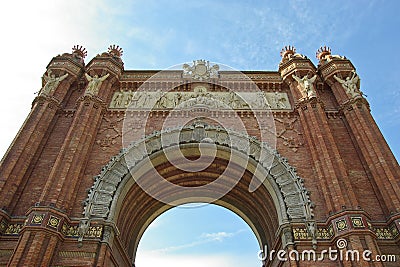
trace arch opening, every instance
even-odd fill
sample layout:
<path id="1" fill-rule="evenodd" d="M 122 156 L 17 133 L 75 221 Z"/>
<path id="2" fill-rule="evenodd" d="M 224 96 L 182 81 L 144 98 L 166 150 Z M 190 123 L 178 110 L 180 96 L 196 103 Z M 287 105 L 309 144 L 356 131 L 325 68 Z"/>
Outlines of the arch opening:
<path id="1" fill-rule="evenodd" d="M 145 267 L 162 265 L 167 267 L 172 266 L 208 266 L 212 267 L 217 266 L 234 266 L 232 265 L 260 267 L 261 263 L 257 258 L 257 254 L 260 249 L 259 243 L 253 230 L 247 222 L 237 213 L 219 204 L 190 203 L 189 205 L 185 204 L 172 208 L 159 215 L 148 227 L 145 231 L 139 243 L 137 254 L 135 261 L 135 266 L 140 267 Z"/>

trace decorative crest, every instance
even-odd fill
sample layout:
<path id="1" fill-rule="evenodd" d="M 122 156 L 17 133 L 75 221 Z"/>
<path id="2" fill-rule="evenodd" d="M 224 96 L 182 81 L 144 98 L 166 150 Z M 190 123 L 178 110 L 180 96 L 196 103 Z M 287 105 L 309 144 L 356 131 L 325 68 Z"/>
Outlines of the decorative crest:
<path id="1" fill-rule="evenodd" d="M 280 53 L 281 57 L 284 58 L 289 58 L 295 54 L 296 52 L 296 48 L 293 46 L 288 45 L 283 48 L 282 49 Z"/>
<path id="2" fill-rule="evenodd" d="M 320 60 L 320 61 L 327 58 L 327 57 L 331 55 L 331 49 L 327 46 L 322 47 L 322 46 L 317 50 L 316 54 L 316 58 Z"/>
<path id="3" fill-rule="evenodd" d="M 84 47 L 79 45 L 75 45 L 72 49 L 72 54 L 78 56 L 78 57 L 83 59 L 87 56 L 87 52 L 85 48 Z"/>
<path id="4" fill-rule="evenodd" d="M 322 46 L 317 50 L 316 55 L 317 59 L 319 59 L 319 64 L 325 64 L 329 62 L 334 59 L 338 59 L 345 60 L 346 58 L 346 57 L 338 55 L 332 55 L 331 53 L 331 49 L 327 46 Z"/>
<path id="5" fill-rule="evenodd" d="M 117 45 L 110 45 L 108 49 L 108 53 L 112 55 L 113 56 L 120 58 L 123 54 L 123 49 Z"/>
<path id="6" fill-rule="evenodd" d="M 307 57 L 301 54 L 297 53 L 296 52 L 296 48 L 293 46 L 287 45 L 289 46 L 285 46 L 281 51 L 280 54 L 282 58 L 280 64 L 280 65 L 287 62 L 292 59 L 296 58 L 301 59 L 306 59 Z"/>
<path id="7" fill-rule="evenodd" d="M 191 77 L 190 78 L 201 81 L 210 79 L 211 78 L 218 78 L 219 65 L 215 64 L 211 67 L 210 66 L 209 61 L 201 60 L 195 60 L 194 59 L 192 67 L 188 64 L 183 64 L 183 77 L 187 78 Z"/>

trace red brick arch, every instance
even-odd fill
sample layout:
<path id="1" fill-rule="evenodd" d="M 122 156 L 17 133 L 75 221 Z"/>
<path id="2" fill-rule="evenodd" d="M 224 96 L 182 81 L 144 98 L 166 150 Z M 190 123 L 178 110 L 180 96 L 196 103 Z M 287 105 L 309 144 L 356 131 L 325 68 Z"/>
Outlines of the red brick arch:
<path id="1" fill-rule="evenodd" d="M 302 183 L 302 179 L 297 176 L 294 169 L 276 152 L 263 143 L 249 136 L 235 132 L 229 132 L 232 139 L 247 141 L 247 148 L 227 144 L 215 137 L 219 129 L 208 125 L 196 125 L 196 127 L 184 127 L 153 134 L 133 144 L 111 160 L 98 176 L 88 196 L 82 225 L 92 222 L 108 223 L 114 227 L 114 231 L 119 233 L 120 244 L 130 259 L 134 261 L 136 250 L 141 237 L 145 230 L 156 217 L 176 205 L 197 202 L 211 202 L 229 209 L 245 220 L 254 232 L 261 247 L 267 243 L 269 247 L 285 245 L 293 242 L 291 234 L 291 222 L 313 222 L 312 204 Z M 199 172 L 189 173 L 181 170 L 169 162 L 165 155 L 167 150 L 180 150 L 185 157 L 194 159 L 199 156 L 198 146 L 205 137 L 217 146 L 216 155 L 209 167 Z M 155 184 L 145 184 L 155 182 L 150 178 L 157 173 L 172 184 L 195 189 L 192 194 L 184 193 L 175 187 L 165 187 Z M 161 134 L 166 138 L 180 131 L 190 133 L 185 135 L 188 140 L 181 140 L 179 144 L 161 144 Z M 155 199 L 142 189 L 142 185 L 154 187 L 157 196 L 166 196 L 169 201 L 167 204 Z M 253 193 L 248 189 L 252 178 L 260 179 L 263 183 Z M 224 173 L 225 179 L 219 180 L 221 174 L 230 163 L 229 173 Z M 199 127 L 204 129 L 203 136 L 199 136 L 196 131 Z M 270 165 L 266 163 L 266 157 L 273 157 Z M 276 236 L 282 236 L 281 242 L 274 242 Z M 105 240 L 111 243 L 109 234 L 105 234 Z M 221 193 L 228 192 L 220 198 L 215 198 Z M 259 151 L 267 151 L 262 155 Z M 233 188 L 227 188 L 233 183 Z"/>

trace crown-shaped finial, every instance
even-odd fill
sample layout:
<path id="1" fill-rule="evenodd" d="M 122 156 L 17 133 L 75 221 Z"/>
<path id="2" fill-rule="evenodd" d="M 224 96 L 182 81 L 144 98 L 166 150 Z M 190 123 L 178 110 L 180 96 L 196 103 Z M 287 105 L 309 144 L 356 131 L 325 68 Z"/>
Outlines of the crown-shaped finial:
<path id="1" fill-rule="evenodd" d="M 110 45 L 108 49 L 108 53 L 112 55 L 113 56 L 120 58 L 123 54 L 123 49 L 117 45 Z"/>
<path id="2" fill-rule="evenodd" d="M 322 46 L 317 50 L 316 55 L 317 59 L 321 60 L 320 61 L 327 58 L 327 56 L 331 55 L 331 49 L 327 46 L 322 47 Z"/>
<path id="3" fill-rule="evenodd" d="M 280 53 L 281 57 L 284 58 L 288 58 L 290 54 L 291 55 L 294 55 L 296 52 L 296 48 L 293 46 L 288 45 L 283 48 L 282 49 Z"/>
<path id="4" fill-rule="evenodd" d="M 72 54 L 76 55 L 83 59 L 84 58 L 87 56 L 87 52 L 85 48 L 84 47 L 79 45 L 75 45 L 72 49 Z"/>

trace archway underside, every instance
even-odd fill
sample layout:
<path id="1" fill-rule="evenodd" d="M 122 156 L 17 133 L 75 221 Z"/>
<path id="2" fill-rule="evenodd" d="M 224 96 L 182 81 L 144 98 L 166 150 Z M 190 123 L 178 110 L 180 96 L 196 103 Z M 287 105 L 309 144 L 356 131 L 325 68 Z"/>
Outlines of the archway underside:
<path id="1" fill-rule="evenodd" d="M 279 227 L 278 214 L 273 200 L 270 194 L 265 187 L 259 187 L 255 192 L 249 192 L 249 185 L 253 175 L 248 171 L 246 171 L 234 188 L 220 199 L 211 202 L 229 209 L 241 217 L 250 227 L 256 236 L 261 247 L 266 244 L 271 247 L 277 235 L 277 231 Z M 118 208 L 119 214 L 116 224 L 121 234 L 121 240 L 126 247 L 129 255 L 135 255 L 141 236 L 154 219 L 164 212 L 173 207 L 156 200 L 150 196 L 141 188 L 135 183 L 126 194 L 121 206 Z M 169 164 L 160 164 L 157 168 L 163 175 L 165 179 L 174 184 L 187 187 L 197 187 L 209 184 L 217 179 L 220 174 L 221 167 L 225 166 L 228 163 L 223 159 L 215 159 L 210 167 L 203 171 L 193 174 L 189 174 L 182 171 Z M 176 205 L 197 202 L 206 202 L 217 192 L 225 192 L 227 184 L 225 179 L 219 183 L 218 182 L 206 190 L 201 190 L 190 196 L 184 194 L 180 194 L 179 190 L 168 190 L 164 191 L 160 187 L 160 194 L 171 195 L 171 199 Z M 233 171 L 227 175 L 235 176 L 241 173 Z M 142 177 L 149 177 L 152 172 L 147 172 Z"/>

